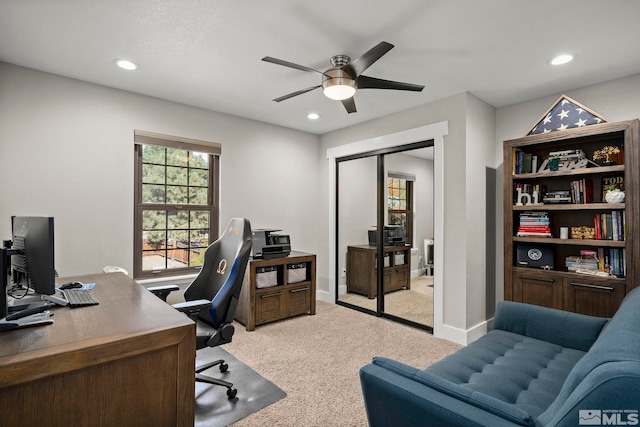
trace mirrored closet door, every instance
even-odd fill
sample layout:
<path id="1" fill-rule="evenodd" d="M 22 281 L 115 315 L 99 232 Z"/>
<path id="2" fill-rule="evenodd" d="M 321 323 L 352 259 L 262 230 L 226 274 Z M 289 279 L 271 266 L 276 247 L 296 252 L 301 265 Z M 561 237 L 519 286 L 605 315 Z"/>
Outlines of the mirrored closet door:
<path id="1" fill-rule="evenodd" d="M 336 265 L 337 303 L 359 310 L 386 317 L 430 330 L 433 324 L 433 145 L 428 141 L 381 152 L 366 153 L 336 160 L 337 186 L 336 190 L 337 256 Z"/>

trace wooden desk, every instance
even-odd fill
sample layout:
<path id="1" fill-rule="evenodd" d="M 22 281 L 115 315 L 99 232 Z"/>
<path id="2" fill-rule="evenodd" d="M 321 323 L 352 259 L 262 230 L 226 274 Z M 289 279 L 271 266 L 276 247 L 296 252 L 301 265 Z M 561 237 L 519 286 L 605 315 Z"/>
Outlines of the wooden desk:
<path id="1" fill-rule="evenodd" d="M 141 426 L 193 426 L 195 405 L 194 367 L 195 363 L 195 324 L 183 314 L 178 312 L 122 273 L 107 273 L 95 275 L 61 279 L 57 283 L 78 280 L 87 283 L 96 282 L 93 292 L 100 305 L 74 308 L 56 307 L 52 309 L 54 324 L 0 333 L 0 422 L 1 426 L 50 425 Z"/>

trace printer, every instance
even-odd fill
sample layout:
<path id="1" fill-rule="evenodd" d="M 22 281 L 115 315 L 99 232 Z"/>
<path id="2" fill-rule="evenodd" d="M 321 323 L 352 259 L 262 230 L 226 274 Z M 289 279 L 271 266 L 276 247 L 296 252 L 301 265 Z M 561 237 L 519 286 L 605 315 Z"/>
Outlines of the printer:
<path id="1" fill-rule="evenodd" d="M 385 225 L 383 230 L 384 244 L 386 246 L 404 246 L 407 242 L 405 230 L 401 225 Z M 377 230 L 375 229 L 373 230 L 368 230 L 368 238 L 370 246 L 377 246 Z"/>
<path id="2" fill-rule="evenodd" d="M 289 255 L 291 251 L 290 239 L 289 235 L 279 234 L 271 234 L 283 230 L 276 229 L 254 229 L 252 232 L 252 258 L 258 258 L 267 259 L 285 257 Z"/>

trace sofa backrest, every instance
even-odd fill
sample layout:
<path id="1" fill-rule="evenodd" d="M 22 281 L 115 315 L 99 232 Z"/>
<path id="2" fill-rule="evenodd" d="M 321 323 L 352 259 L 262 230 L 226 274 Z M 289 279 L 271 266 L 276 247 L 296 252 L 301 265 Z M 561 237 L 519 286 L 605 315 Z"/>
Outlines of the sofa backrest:
<path id="1" fill-rule="evenodd" d="M 562 416 L 562 412 L 577 409 L 566 407 L 565 403 L 569 401 L 575 406 L 580 404 L 575 402 L 598 402 L 608 408 L 613 409 L 620 403 L 631 397 L 630 402 L 640 402 L 640 288 L 636 288 L 626 296 L 618 310 L 603 330 L 598 338 L 589 351 L 572 369 L 554 403 L 540 416 L 539 421 L 544 425 L 553 419 Z M 599 386 L 603 389 L 602 395 L 594 396 L 589 394 Z M 574 392 L 580 393 L 581 396 L 570 398 Z M 602 385 L 607 382 L 606 389 L 607 393 Z M 621 385 L 616 389 L 616 381 Z M 600 409 L 598 408 L 577 408 L 581 409 Z"/>
<path id="2" fill-rule="evenodd" d="M 585 352 L 589 350 L 600 334 L 608 319 L 590 316 L 533 305 L 507 301 L 500 301 L 497 307 L 493 325 L 493 329 L 499 329 L 558 345 L 564 347 L 579 350 Z"/>

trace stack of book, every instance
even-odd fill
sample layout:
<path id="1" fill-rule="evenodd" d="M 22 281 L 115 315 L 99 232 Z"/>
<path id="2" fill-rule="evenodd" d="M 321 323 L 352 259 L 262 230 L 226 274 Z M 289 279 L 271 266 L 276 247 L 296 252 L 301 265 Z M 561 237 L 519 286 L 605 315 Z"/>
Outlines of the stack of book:
<path id="1" fill-rule="evenodd" d="M 590 250 L 580 250 L 580 256 L 566 256 L 566 266 L 569 271 L 585 273 L 592 273 L 594 274 L 599 271 L 601 267 L 597 256 L 596 251 Z"/>
<path id="2" fill-rule="evenodd" d="M 520 213 L 519 224 L 517 236 L 526 237 L 551 237 L 550 222 L 547 212 L 540 212 L 537 211 L 533 212 L 524 212 Z"/>

